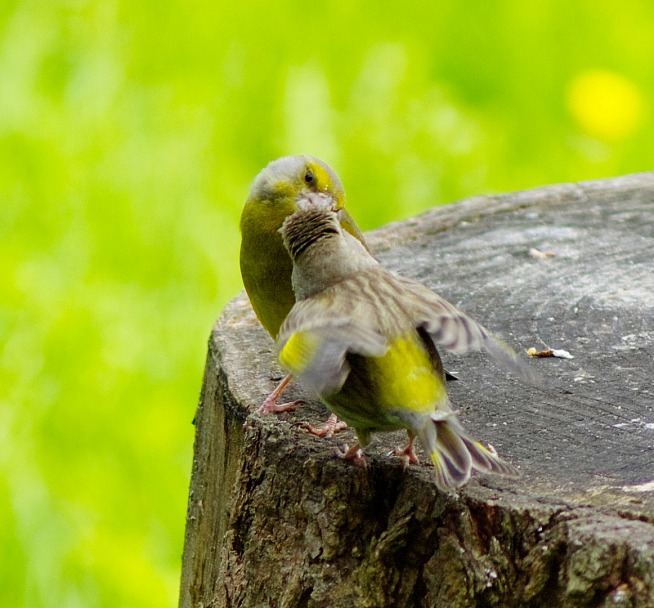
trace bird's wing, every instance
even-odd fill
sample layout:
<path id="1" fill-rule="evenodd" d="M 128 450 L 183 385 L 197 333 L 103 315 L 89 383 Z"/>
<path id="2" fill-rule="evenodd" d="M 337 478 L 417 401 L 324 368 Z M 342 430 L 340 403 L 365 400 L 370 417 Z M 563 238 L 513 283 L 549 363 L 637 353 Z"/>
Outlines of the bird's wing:
<path id="1" fill-rule="evenodd" d="M 296 303 L 281 328 L 276 347 L 280 363 L 308 389 L 320 395 L 329 395 L 341 389 L 350 370 L 345 356 L 349 353 L 358 354 L 363 356 L 380 357 L 386 353 L 388 346 L 387 341 L 380 333 L 363 323 L 353 321 L 351 317 L 341 314 L 336 314 L 316 300 L 311 299 Z"/>
<path id="2" fill-rule="evenodd" d="M 539 375 L 507 344 L 465 313 L 439 295 L 419 282 L 395 276 L 402 290 L 407 292 L 405 300 L 411 301 L 410 313 L 417 327 L 424 329 L 436 345 L 454 353 L 460 354 L 472 351 L 485 350 L 500 364 L 531 384 L 540 385 L 542 381 Z"/>

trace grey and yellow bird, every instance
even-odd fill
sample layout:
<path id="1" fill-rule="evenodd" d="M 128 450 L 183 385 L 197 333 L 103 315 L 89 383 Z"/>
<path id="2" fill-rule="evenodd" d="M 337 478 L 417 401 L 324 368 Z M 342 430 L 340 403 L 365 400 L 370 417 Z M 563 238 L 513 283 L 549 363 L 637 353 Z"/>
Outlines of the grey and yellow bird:
<path id="1" fill-rule="evenodd" d="M 256 177 L 242 212 L 240 225 L 241 231 L 240 266 L 243 282 L 256 316 L 273 339 L 277 336 L 279 329 L 295 302 L 291 281 L 292 263 L 279 231 L 285 219 L 296 211 L 298 200 L 307 195 L 320 196 L 330 207 L 341 226 L 365 247 L 363 235 L 345 207 L 345 192 L 337 175 L 324 161 L 309 155 L 285 156 L 269 163 Z M 278 399 L 292 378 L 288 374 L 264 402 L 259 412 L 282 411 L 292 408 L 296 403 L 276 404 Z M 336 420 L 332 417 L 326 429 L 334 431 Z"/>
<path id="2" fill-rule="evenodd" d="M 470 436 L 463 428 L 452 409 L 447 393 L 444 372 L 436 346 L 455 353 L 484 349 L 496 360 L 530 382 L 537 380 L 531 369 L 510 347 L 448 301 L 419 282 L 398 276 L 381 266 L 359 241 L 343 230 L 336 216 L 319 196 L 307 195 L 300 201 L 299 210 L 286 218 L 281 231 L 284 243 L 293 262 L 292 283 L 297 300 L 280 329 L 276 344 L 279 361 L 305 388 L 319 396 L 329 409 L 355 430 L 359 442 L 345 453 L 344 457 L 359 461 L 374 432 L 407 429 L 409 444 L 400 454 L 410 462 L 418 462 L 413 446 L 416 437 L 434 464 L 437 486 L 444 490 L 456 489 L 467 482 L 473 469 L 512 476 L 519 474 L 517 469 Z"/>

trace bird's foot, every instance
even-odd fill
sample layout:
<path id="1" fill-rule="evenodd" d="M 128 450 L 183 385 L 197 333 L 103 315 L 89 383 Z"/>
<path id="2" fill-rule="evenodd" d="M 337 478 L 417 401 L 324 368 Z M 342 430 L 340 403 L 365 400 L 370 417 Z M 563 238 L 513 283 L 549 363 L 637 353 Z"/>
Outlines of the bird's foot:
<path id="1" fill-rule="evenodd" d="M 358 443 L 353 446 L 350 449 L 346 444 L 341 447 L 337 447 L 335 451 L 337 456 L 342 459 L 350 461 L 361 468 L 366 469 L 367 465 L 366 461 L 363 455 L 363 451 Z"/>
<path id="2" fill-rule="evenodd" d="M 258 409 L 256 413 L 259 414 L 278 413 L 295 410 L 298 406 L 306 403 L 302 400 L 297 400 L 290 402 L 279 404 L 276 403 L 275 399 L 268 397 Z"/>
<path id="3" fill-rule="evenodd" d="M 320 437 L 330 438 L 335 434 L 344 429 L 347 428 L 347 423 L 338 419 L 335 414 L 331 414 L 327 421 L 322 426 L 314 427 L 306 422 L 300 426 L 311 434 Z"/>
<path id="4" fill-rule="evenodd" d="M 397 456 L 402 460 L 403 464 L 403 469 L 408 468 L 409 464 L 419 464 L 419 460 L 415 452 L 415 437 L 410 437 L 408 445 L 404 448 L 397 448 L 391 452 L 392 455 Z"/>
<path id="5" fill-rule="evenodd" d="M 266 398 L 261 406 L 257 410 L 256 414 L 266 414 L 271 412 L 278 413 L 294 410 L 298 406 L 304 403 L 302 400 L 297 400 L 290 402 L 279 404 L 277 404 L 277 401 L 292 379 L 292 375 L 290 374 L 284 377 L 271 394 Z"/>

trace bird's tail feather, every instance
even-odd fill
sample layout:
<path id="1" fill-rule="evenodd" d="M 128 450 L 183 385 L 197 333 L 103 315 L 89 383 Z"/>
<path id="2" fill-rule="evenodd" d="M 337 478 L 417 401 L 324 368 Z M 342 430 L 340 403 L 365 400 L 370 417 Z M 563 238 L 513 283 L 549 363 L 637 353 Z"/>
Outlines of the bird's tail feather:
<path id="1" fill-rule="evenodd" d="M 446 491 L 455 490 L 467 482 L 473 469 L 488 473 L 492 473 L 515 477 L 520 475 L 518 470 L 510 464 L 503 460 L 491 449 L 487 448 L 469 436 L 452 413 L 446 416 L 436 414 L 425 425 L 418 437 L 424 448 L 430 455 L 436 474 L 436 482 L 439 488 Z"/>
<path id="2" fill-rule="evenodd" d="M 483 472 L 493 473 L 511 477 L 519 477 L 520 473 L 518 469 L 511 464 L 500 458 L 492 448 L 488 448 L 467 436 L 462 438 L 471 457 L 473 464 L 473 468 Z"/>

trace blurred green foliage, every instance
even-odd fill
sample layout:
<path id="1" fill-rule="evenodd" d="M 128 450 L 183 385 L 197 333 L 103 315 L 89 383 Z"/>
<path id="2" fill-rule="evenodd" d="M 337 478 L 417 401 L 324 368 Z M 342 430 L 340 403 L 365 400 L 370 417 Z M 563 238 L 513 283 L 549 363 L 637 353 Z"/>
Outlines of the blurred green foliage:
<path id="1" fill-rule="evenodd" d="M 582 0 L 382 3 L 371 0 L 307 2 L 186 3 L 173 0 L 6 0 L 0 7 L 0 541 L 0 605 L 33 607 L 172 606 L 176 604 L 193 436 L 192 420 L 201 382 L 207 336 L 223 304 L 241 288 L 238 272 L 238 217 L 252 177 L 270 160 L 284 154 L 309 152 L 327 160 L 343 178 L 353 214 L 366 229 L 466 196 L 652 169 L 653 156 L 654 4 L 645 0 L 600 3 Z"/>

